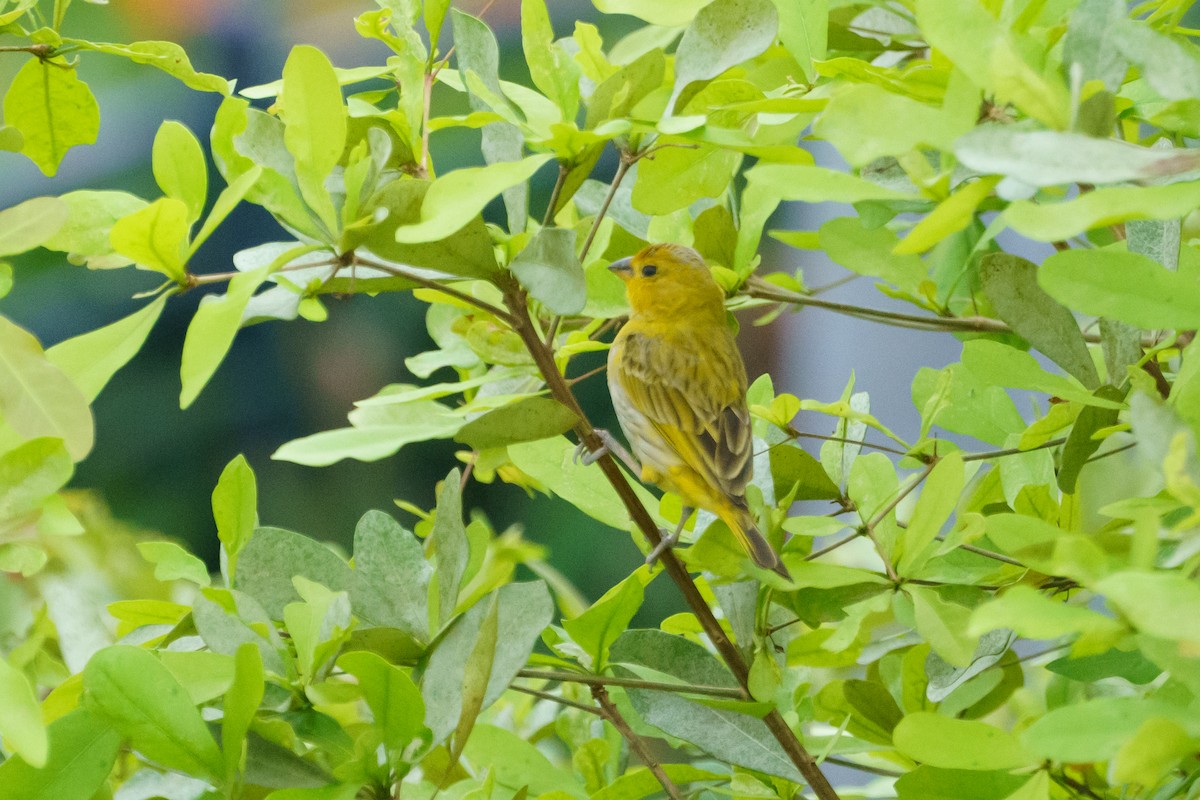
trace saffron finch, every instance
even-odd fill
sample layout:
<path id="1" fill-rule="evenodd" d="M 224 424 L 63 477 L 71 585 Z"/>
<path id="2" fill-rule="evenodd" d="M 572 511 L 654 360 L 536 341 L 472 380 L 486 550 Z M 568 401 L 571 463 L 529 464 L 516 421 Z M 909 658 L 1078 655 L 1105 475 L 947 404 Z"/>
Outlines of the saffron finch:
<path id="1" fill-rule="evenodd" d="M 790 578 L 775 552 L 760 533 L 743 497 L 753 471 L 751 421 L 746 402 L 747 379 L 744 364 L 726 320 L 723 294 L 699 252 L 678 244 L 655 244 L 610 265 L 609 269 L 624 281 L 632 314 L 615 339 L 608 358 L 608 384 L 618 419 L 640 465 L 629 464 L 644 480 L 681 496 L 685 507 L 677 530 L 650 555 L 651 562 L 663 548 L 673 546 L 695 507 L 708 510 L 725 522 L 756 564 Z M 605 437 L 609 450 L 621 454 L 612 437 Z"/>

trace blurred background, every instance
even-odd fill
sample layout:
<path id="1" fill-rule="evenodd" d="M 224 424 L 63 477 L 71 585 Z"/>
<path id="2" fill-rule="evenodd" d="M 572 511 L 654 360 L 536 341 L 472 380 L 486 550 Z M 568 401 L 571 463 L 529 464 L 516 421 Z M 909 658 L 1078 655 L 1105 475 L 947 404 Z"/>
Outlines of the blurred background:
<path id="1" fill-rule="evenodd" d="M 367 509 L 385 509 L 409 526 L 414 520 L 393 505 L 396 497 L 431 508 L 435 484 L 457 465 L 452 442 L 409 445 L 392 458 L 373 463 L 344 461 L 321 470 L 269 459 L 273 450 L 290 439 L 345 425 L 351 405 L 389 383 L 414 381 L 403 360 L 432 346 L 424 327 L 424 306 L 407 295 L 329 297 L 327 322 L 266 323 L 243 330 L 212 382 L 188 412 L 179 411 L 179 359 L 184 335 L 202 292 L 172 300 L 145 348 L 96 400 L 97 447 L 78 468 L 73 486 L 97 490 L 120 520 L 185 541 L 215 569 L 217 545 L 209 496 L 225 463 L 242 451 L 258 474 L 260 520 L 348 546 L 357 520 Z M 354 33 L 353 17 L 375 6 L 365 0 L 125 0 L 110 6 L 74 5 L 63 33 L 99 41 L 173 40 L 184 45 L 196 69 L 232 78 L 243 88 L 277 79 L 292 44 L 314 43 L 342 67 L 381 63 L 388 52 Z M 920 421 L 906 390 L 919 366 L 940 367 L 958 358 L 960 346 L 952 336 L 903 330 L 811 310 L 786 315 L 761 328 L 744 314 L 740 342 L 752 377 L 771 371 L 777 390 L 828 401 L 838 398 L 853 370 L 858 389 L 871 392 L 873 412 L 902 436 L 915 437 Z M 61 194 L 76 188 L 120 189 L 150 198 L 159 195 L 148 166 L 151 142 L 163 119 L 180 119 L 205 142 L 219 98 L 189 90 L 162 72 L 101 54 L 84 53 L 78 71 L 99 99 L 102 121 L 97 144 L 69 151 L 56 178 L 48 179 L 22 156 L 0 151 L 0 208 L 43 194 Z M 36 334 L 45 347 L 121 318 L 139 306 L 130 296 L 158 284 L 155 274 L 136 271 L 88 272 L 44 251 L 18 260 L 13 291 L 0 302 L 0 311 Z M 550 548 L 553 563 L 593 600 L 642 562 L 628 535 L 597 525 L 560 500 L 529 499 L 519 488 L 471 484 L 464 504 L 487 514 L 497 530 L 519 523 L 527 538 Z M 228 271 L 235 251 L 279 238 L 282 232 L 265 211 L 245 204 L 207 242 L 192 265 L 196 272 Z M 503 79 L 526 82 L 519 32 L 519 0 L 456 0 L 455 7 L 484 16 L 501 41 Z M 642 23 L 629 17 L 601 17 L 587 0 L 553 0 L 549 5 L 557 36 L 570 35 L 576 19 L 598 23 L 607 47 Z M 793 250 L 764 237 L 764 270 L 802 270 L 808 286 L 827 285 L 847 275 L 818 254 Z M 434 134 L 432 155 L 440 171 L 480 161 L 477 131 L 458 128 Z M 773 227 L 814 230 L 828 218 L 854 213 L 844 206 L 792 206 L 773 219 Z M 827 293 L 829 299 L 905 310 L 860 278 Z M 615 427 L 603 379 L 597 377 L 578 385 L 586 409 L 600 426 Z M 673 587 L 658 581 L 651 588 L 642 624 L 682 609 Z M 448 90 L 435 95 L 435 114 L 465 111 L 465 99 Z M 23 62 L 24 54 L 0 54 L 0 86 L 5 86 Z M 807 413 L 797 423 L 802 430 L 828 435 L 832 419 Z M 548 199 L 552 176 L 544 169 L 531 201 L 538 214 Z M 616 165 L 610 151 L 594 176 L 605 180 Z M 815 144 L 819 162 L 834 166 L 837 156 Z M 223 186 L 211 167 L 210 194 Z"/>

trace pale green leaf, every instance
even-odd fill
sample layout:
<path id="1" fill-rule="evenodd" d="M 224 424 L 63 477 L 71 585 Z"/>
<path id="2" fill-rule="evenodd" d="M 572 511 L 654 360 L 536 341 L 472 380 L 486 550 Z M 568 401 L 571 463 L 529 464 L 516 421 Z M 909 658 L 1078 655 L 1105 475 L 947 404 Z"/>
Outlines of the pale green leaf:
<path id="1" fill-rule="evenodd" d="M 1122 628 L 1118 622 L 1084 606 L 1074 605 L 1051 598 L 1031 587 L 1019 585 L 1010 588 L 998 597 L 980 606 L 972 613 L 968 630 L 976 634 L 1002 629 L 1012 629 L 1025 638 L 1047 640 L 1075 634 L 1103 636 L 1118 632 Z"/>
<path id="2" fill-rule="evenodd" d="M 505 189 L 525 182 L 543 165 L 552 159 L 552 155 L 536 155 L 516 162 L 498 162 L 485 167 L 462 168 L 445 174 L 433 182 L 424 197 L 419 222 L 396 228 L 395 239 L 402 243 L 416 243 L 434 241 L 445 238 L 456 232 L 482 211 L 486 204 Z"/>
<path id="3" fill-rule="evenodd" d="M 928 550 L 954 511 L 965 484 L 965 469 L 960 453 L 952 453 L 939 460 L 925 481 L 903 536 L 903 554 L 896 567 L 901 575 L 912 575 L 921 569 L 932 553 Z"/>
<path id="4" fill-rule="evenodd" d="M 184 343 L 180 369 L 181 381 L 180 408 L 188 408 L 215 372 L 231 346 L 242 321 L 243 313 L 254 292 L 270 274 L 272 264 L 249 272 L 240 273 L 231 280 L 225 294 L 221 296 L 208 295 L 202 301 L 188 328 Z"/>
<path id="5" fill-rule="evenodd" d="M 120 219 L 144 208 L 148 204 L 140 198 L 124 192 L 109 191 L 78 190 L 62 195 L 59 199 L 69 207 L 69 216 L 57 233 L 42 243 L 46 248 L 87 257 L 89 267 L 122 267 L 133 262 L 129 259 L 116 256 L 110 238 L 111 227 Z"/>
<path id="6" fill-rule="evenodd" d="M 896 749 L 915 760 L 934 767 L 953 769 L 984 770 L 1009 769 L 1033 765 L 1038 759 L 1024 748 L 1016 735 L 980 721 L 949 718 L 936 713 L 924 711 L 906 715 L 892 732 Z"/>
<path id="7" fill-rule="evenodd" d="M 334 592 L 349 591 L 353 582 L 353 574 L 347 563 L 326 546 L 303 535 L 279 528 L 263 527 L 257 530 L 240 553 L 238 569 L 234 587 L 256 599 L 272 619 L 282 620 L 285 605 L 301 600 L 293 584 L 293 577 L 298 576 L 319 584 Z"/>
<path id="8" fill-rule="evenodd" d="M 236 574 L 236 563 L 239 552 L 249 540 L 257 526 L 257 482 L 253 471 L 243 455 L 239 454 L 225 466 L 211 495 L 211 504 L 218 537 L 223 545 L 230 575 Z"/>
<path id="9" fill-rule="evenodd" d="M 1145 572 L 1128 570 L 1115 573 L 1104 578 L 1094 587 L 1139 630 L 1162 639 L 1184 642 L 1200 642 L 1200 617 L 1189 614 L 1179 614 L 1178 610 L 1200 607 L 1200 585 L 1180 574 L 1169 572 Z"/>
<path id="10" fill-rule="evenodd" d="M 606 14 L 625 14 L 637 17 L 653 25 L 674 27 L 688 24 L 696 15 L 699 10 L 709 4 L 713 0 L 657 0 L 653 3 L 646 3 L 641 0 L 592 0 L 598 10 Z"/>
<path id="11" fill-rule="evenodd" d="M 31 334 L 0 316 L 0 412 L 9 426 L 25 439 L 43 436 L 61 438 L 73 460 L 80 461 L 90 452 L 94 439 L 94 424 L 88 400 L 67 375 L 49 361 L 37 340 Z"/>
<path id="12" fill-rule="evenodd" d="M 280 96 L 284 126 L 284 144 L 295 159 L 296 176 L 302 197 L 324 223 L 331 234 L 339 228 L 332 201 L 324 182 L 338 162 L 345 146 L 347 130 L 347 114 L 337 77 L 329 60 L 324 53 L 312 46 L 301 45 L 293 48 L 284 66 L 282 90 Z"/>
<path id="13" fill-rule="evenodd" d="M 48 197 L 36 197 L 0 211 L 0 257 L 19 254 L 38 247 L 58 234 L 68 219 L 70 208 L 60 198 Z"/>
<path id="14" fill-rule="evenodd" d="M 338 666 L 358 679 L 359 685 L 377 726 L 382 733 L 384 745 L 395 760 L 402 761 L 405 750 L 424 729 L 425 706 L 419 690 L 405 671 L 387 662 L 375 653 L 361 651 L 343 654 L 338 660 Z"/>
<path id="15" fill-rule="evenodd" d="M 155 566 L 154 574 L 156 579 L 162 581 L 186 580 L 201 586 L 209 586 L 210 580 L 207 569 L 202 561 L 179 545 L 172 542 L 160 541 L 138 542 L 137 547 L 144 558 Z"/>
<path id="16" fill-rule="evenodd" d="M 103 719 L 80 707 L 49 724 L 49 759 L 43 768 L 35 768 L 18 756 L 0 763 L 0 786 L 4 787 L 7 797 L 13 800 L 90 800 L 106 781 L 116 761 L 122 737 Z"/>
<path id="17" fill-rule="evenodd" d="M 531 295 L 553 313 L 564 315 L 578 314 L 583 308 L 587 298 L 585 273 L 575 251 L 576 236 L 574 229 L 554 228 L 542 228 L 510 263 L 509 268 Z"/>
<path id="18" fill-rule="evenodd" d="M 915 615 L 916 629 L 942 659 L 955 666 L 963 667 L 971 663 L 978 641 L 978 636 L 968 633 L 966 624 L 972 611 L 964 606 L 944 600 L 934 588 L 919 586 L 908 586 L 905 590 L 912 598 Z"/>
<path id="19" fill-rule="evenodd" d="M 13 666 L 5 659 L 0 656 L 0 735 L 8 747 L 28 765 L 39 769 L 46 766 L 49 750 L 49 744 L 46 727 L 33 689 L 24 673 Z"/>
<path id="20" fill-rule="evenodd" d="M 1107 250 L 1071 250 L 1053 254 L 1047 258 L 1038 274 L 1038 281 L 1050 296 L 1070 307 L 1088 314 L 1116 319 L 1144 329 L 1169 328 L 1186 329 L 1200 326 L 1200 281 L 1190 273 L 1170 271 L 1141 254 Z"/>
<path id="21" fill-rule="evenodd" d="M 918 294 L 920 282 L 926 279 L 927 269 L 919 257 L 913 254 L 896 254 L 894 249 L 898 242 L 896 235 L 886 227 L 866 229 L 859 217 L 839 217 L 831 220 L 822 225 L 818 234 L 818 245 L 833 261 L 859 274 L 877 277 L 892 284 L 902 291 Z"/>
<path id="22" fill-rule="evenodd" d="M 224 760 L 210 732 L 186 691 L 154 655 L 137 647 L 118 644 L 100 651 L 88 662 L 83 678 L 87 708 L 107 719 L 135 751 L 169 768 L 218 781 L 224 776 Z"/>
<path id="23" fill-rule="evenodd" d="M 585 665 L 593 672 L 600 673 L 606 668 L 610 645 L 624 632 L 643 603 L 645 586 L 656 576 L 644 564 L 610 589 L 590 607 L 577 616 L 563 620 L 563 627 L 574 642 L 580 646 L 590 659 Z"/>
<path id="24" fill-rule="evenodd" d="M 998 342 L 979 339 L 965 343 L 962 356 L 963 366 L 979 379 L 996 386 L 1042 392 L 1054 396 L 1104 408 L 1122 408 L 1124 404 L 1091 394 L 1073 379 L 1045 371 L 1031 354 Z"/>
<path id="25" fill-rule="evenodd" d="M 116 372 L 126 364 L 139 352 L 164 309 L 168 296 L 164 293 L 141 309 L 114 323 L 59 343 L 46 351 L 46 358 L 70 378 L 89 402 L 94 401 Z"/>
<path id="26" fill-rule="evenodd" d="M 477 450 L 482 450 L 546 438 L 557 437 L 574 427 L 578 420 L 578 415 L 556 400 L 544 397 L 529 397 L 490 411 L 464 425 L 455 435 L 455 440 L 462 442 Z"/>
<path id="27" fill-rule="evenodd" d="M 815 82 L 816 73 L 812 61 L 826 58 L 828 42 L 829 4 L 823 0 L 773 0 L 779 17 L 779 37 L 786 49 L 799 64 L 809 82 Z"/>
<path id="28" fill-rule="evenodd" d="M 761 53 L 774 42 L 778 29 L 778 16 L 774 4 L 768 0 L 715 0 L 698 11 L 685 32 L 676 50 L 675 63 L 675 84 L 667 111 L 672 111 L 678 98 L 687 86 L 693 82 L 714 78 L 728 69 Z"/>
<path id="29" fill-rule="evenodd" d="M 141 267 L 160 272 L 181 285 L 186 281 L 186 263 L 190 225 L 188 207 L 180 200 L 164 197 L 116 221 L 112 226 L 109 236 L 113 250 Z"/>
<path id="30" fill-rule="evenodd" d="M 814 125 L 814 135 L 831 142 L 852 166 L 859 167 L 885 156 L 902 156 L 922 144 L 947 152 L 953 149 L 955 139 L 971 130 L 972 119 L 960 119 L 936 107 L 871 84 L 857 83 L 846 86 L 834 94 Z"/>
<path id="31" fill-rule="evenodd" d="M 1158 718 L 1174 722 L 1194 736 L 1200 735 L 1200 723 L 1195 715 L 1185 706 L 1158 699 L 1132 696 L 1098 698 L 1053 709 L 1033 722 L 1020 736 L 1030 751 L 1044 758 L 1071 763 L 1087 763 L 1106 760 L 1116 755 L 1127 740 L 1149 719 Z"/>
<path id="32" fill-rule="evenodd" d="M 227 780 L 244 770 L 243 756 L 245 739 L 263 698 L 265 688 L 263 663 L 257 648 L 251 643 L 244 643 L 238 649 L 234 658 L 234 675 L 232 684 L 224 696 L 221 730 L 221 743 L 225 763 Z"/>
<path id="33" fill-rule="evenodd" d="M 169 120 L 162 123 L 155 138 L 152 150 L 152 164 L 155 180 L 165 195 L 185 203 L 189 213 L 188 218 L 191 223 L 200 218 L 207 198 L 207 167 L 200 143 L 187 127 L 176 121 Z"/>
<path id="34" fill-rule="evenodd" d="M 199 72 L 194 69 L 183 47 L 175 42 L 163 41 L 142 41 L 125 44 L 100 43 L 79 39 L 64 38 L 64 44 L 87 50 L 91 50 L 124 57 L 135 63 L 148 65 L 159 69 L 174 77 L 191 89 L 228 95 L 231 90 L 231 82 L 217 75 Z"/>
<path id="35" fill-rule="evenodd" d="M 24 138 L 22 151 L 48 176 L 53 176 L 67 151 L 74 146 L 95 143 L 99 128 L 99 109 L 90 88 L 77 77 L 75 70 L 60 63 L 49 63 L 30 57 L 14 76 L 4 97 L 3 109 L 6 124 L 19 131 Z"/>
<path id="36" fill-rule="evenodd" d="M 1175 219 L 1185 216 L 1200 205 L 1200 181 L 1140 187 L 1105 187 L 1082 195 L 1077 198 L 1057 203 L 1037 203 L 1027 200 L 1017 201 L 1007 208 L 1002 217 L 1006 225 L 1026 237 L 1045 242 L 1062 241 L 1090 230 L 1133 220 L 1158 219 Z"/>
<path id="37" fill-rule="evenodd" d="M 631 198 L 633 208 L 649 215 L 664 215 L 682 209 L 703 198 L 719 196 L 726 191 L 743 157 L 734 151 L 705 144 L 690 143 L 680 137 L 662 137 L 657 143 L 664 147 L 640 162 Z"/>

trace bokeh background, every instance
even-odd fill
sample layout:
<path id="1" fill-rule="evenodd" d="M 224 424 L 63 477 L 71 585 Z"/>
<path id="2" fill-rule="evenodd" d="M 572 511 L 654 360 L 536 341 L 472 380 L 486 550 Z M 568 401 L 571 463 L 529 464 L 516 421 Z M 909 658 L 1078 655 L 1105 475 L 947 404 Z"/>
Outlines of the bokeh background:
<path id="1" fill-rule="evenodd" d="M 373 463 L 346 461 L 320 470 L 270 459 L 273 450 L 293 438 L 344 425 L 353 403 L 389 383 L 412 381 L 403 360 L 432 346 L 424 328 L 424 306 L 407 295 L 330 299 L 327 322 L 266 323 L 243 331 L 210 385 L 187 413 L 178 410 L 179 360 L 183 337 L 202 292 L 172 300 L 143 352 L 117 376 L 96 402 L 96 450 L 79 466 L 73 485 L 98 491 L 119 519 L 182 540 L 215 567 L 217 546 L 208 499 L 222 468 L 238 452 L 244 453 L 258 475 L 261 521 L 348 545 L 357 519 L 370 508 L 387 509 L 407 525 L 414 521 L 392 503 L 397 498 L 432 507 L 435 484 L 457 463 L 452 442 L 409 445 L 392 458 Z M 380 63 L 388 52 L 354 34 L 353 17 L 375 6 L 367 0 L 115 0 L 109 7 L 75 3 L 63 33 L 100 41 L 171 40 L 183 43 L 197 69 L 236 79 L 241 88 L 277 79 L 290 46 L 304 42 L 322 48 L 339 67 Z M 903 436 L 915 436 L 920 421 L 906 390 L 919 366 L 940 367 L 958 358 L 959 345 L 951 336 L 889 328 L 809 309 L 756 328 L 751 314 L 742 318 L 741 343 L 752 376 L 771 371 L 777 390 L 824 400 L 836 399 L 853 371 L 858 389 L 871 392 L 873 412 Z M 158 196 L 149 168 L 150 143 L 163 119 L 180 119 L 205 142 L 219 97 L 193 92 L 157 70 L 100 54 L 85 53 L 79 71 L 98 97 L 102 118 L 98 143 L 69 152 L 56 178 L 48 179 L 20 155 L 0 152 L 0 208 L 31 197 L 83 188 L 123 189 L 147 197 Z M 158 276 L 130 269 L 96 273 L 71 265 L 59 254 L 41 253 L 18 260 L 14 290 L 0 302 L 0 311 L 35 333 L 46 347 L 120 318 L 139 307 L 131 295 L 155 287 Z M 598 526 L 559 500 L 530 499 L 519 489 L 500 483 L 470 486 L 465 503 L 487 514 L 498 530 L 519 523 L 527 538 L 550 548 L 552 562 L 593 600 L 640 563 L 641 557 L 627 535 Z M 220 227 L 192 264 L 195 271 L 227 271 L 237 250 L 280 238 L 282 231 L 265 212 L 246 204 Z M 500 38 L 504 79 L 526 82 L 519 32 L 519 0 L 456 0 L 455 7 L 484 16 Z M 552 0 L 549 5 L 557 36 L 569 36 L 577 19 L 597 23 L 608 46 L 642 23 L 630 17 L 601 17 L 587 0 Z M 813 253 L 796 251 L 764 238 L 763 257 L 767 269 L 802 270 L 809 286 L 830 285 L 848 274 Z M 477 130 L 454 129 L 433 135 L 433 157 L 440 171 L 480 161 Z M 853 211 L 835 206 L 792 206 L 775 218 L 774 227 L 814 230 L 826 219 Z M 899 308 L 861 278 L 839 286 L 825 296 L 841 301 Z M 615 426 L 602 377 L 578 385 L 586 408 L 600 425 Z M 658 619 L 681 608 L 672 586 L 658 581 L 651 588 L 644 616 Z M 434 96 L 435 114 L 464 111 L 464 98 L 442 88 Z M 0 53 L 0 87 L 7 84 L 26 56 Z M 829 434 L 833 420 L 813 414 L 800 417 L 800 429 Z M 552 185 L 549 169 L 531 197 L 534 209 L 543 208 Z M 837 156 L 813 142 L 819 163 L 834 164 Z M 616 165 L 610 151 L 595 176 L 604 179 Z M 217 176 L 209 181 L 213 196 L 222 186 Z"/>

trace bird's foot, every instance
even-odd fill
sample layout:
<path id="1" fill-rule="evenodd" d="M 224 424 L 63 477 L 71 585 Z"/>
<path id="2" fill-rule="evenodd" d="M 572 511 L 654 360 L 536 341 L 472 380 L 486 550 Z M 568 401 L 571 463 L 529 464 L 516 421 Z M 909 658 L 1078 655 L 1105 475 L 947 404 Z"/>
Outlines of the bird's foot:
<path id="1" fill-rule="evenodd" d="M 660 533 L 663 538 L 654 547 L 646 557 L 645 562 L 648 566 L 656 563 L 664 552 L 673 548 L 679 543 L 681 532 L 681 528 L 671 532 L 665 528 L 661 528 Z"/>
<path id="2" fill-rule="evenodd" d="M 606 454 L 610 454 L 616 457 L 628 467 L 634 475 L 640 476 L 642 469 L 630 452 L 615 439 L 610 432 L 604 429 L 597 428 L 593 431 L 602 443 L 600 448 L 593 450 L 589 450 L 586 442 L 581 442 L 575 449 L 573 459 L 574 463 L 586 465 L 594 463 Z"/>

